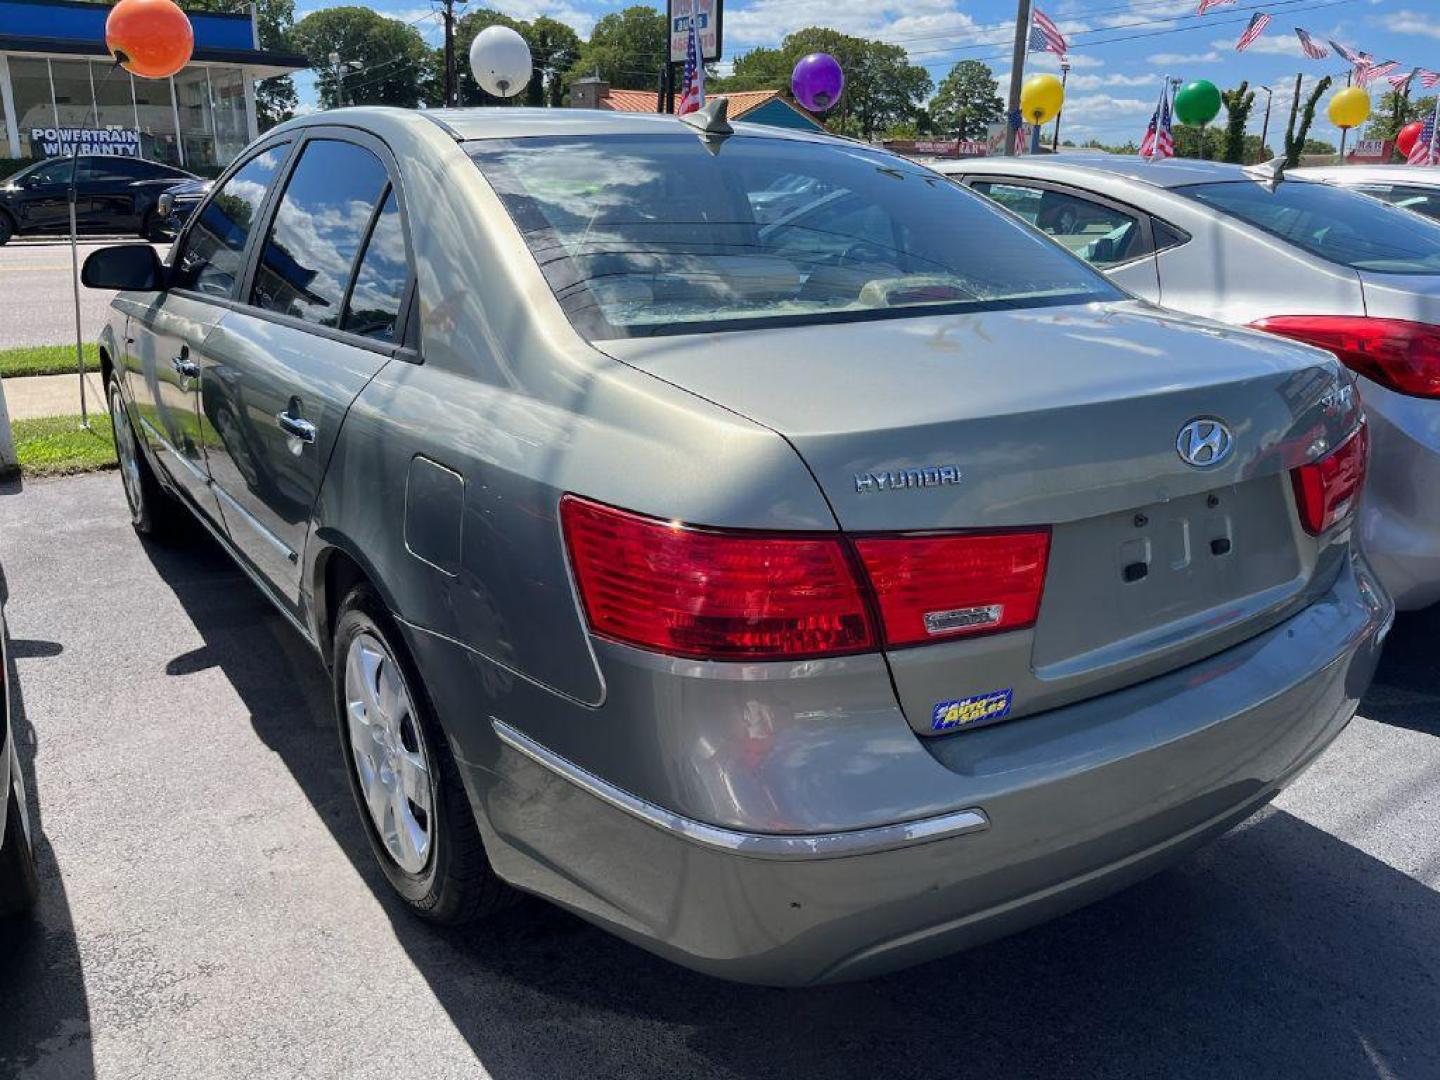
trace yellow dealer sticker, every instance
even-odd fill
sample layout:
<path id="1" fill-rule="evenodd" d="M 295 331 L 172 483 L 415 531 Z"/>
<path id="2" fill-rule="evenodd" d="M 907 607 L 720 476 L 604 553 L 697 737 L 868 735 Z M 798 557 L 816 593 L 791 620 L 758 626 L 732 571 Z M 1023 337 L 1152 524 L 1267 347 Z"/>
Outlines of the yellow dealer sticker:
<path id="1" fill-rule="evenodd" d="M 932 731 L 946 731 L 964 727 L 973 727 L 1003 719 L 1010 711 L 1013 699 L 1013 690 L 1008 688 L 961 699 L 937 703 L 932 710 Z"/>

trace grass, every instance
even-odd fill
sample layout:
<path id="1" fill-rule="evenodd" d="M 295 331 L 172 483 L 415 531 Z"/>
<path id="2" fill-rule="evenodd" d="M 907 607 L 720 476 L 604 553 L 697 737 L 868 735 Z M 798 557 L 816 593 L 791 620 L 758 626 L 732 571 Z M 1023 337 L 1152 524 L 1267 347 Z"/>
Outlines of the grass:
<path id="1" fill-rule="evenodd" d="M 11 423 L 16 453 L 23 475 L 30 477 L 64 475 L 115 467 L 116 459 L 112 428 L 107 414 L 91 414 L 91 428 L 83 428 L 79 415 L 16 420 Z"/>
<path id="2" fill-rule="evenodd" d="M 74 345 L 54 345 L 50 346 L 28 346 L 0 350 L 0 377 L 10 377 L 57 374 L 73 374 L 76 370 Z M 98 345 L 86 343 L 82 349 L 87 370 L 99 371 Z"/>

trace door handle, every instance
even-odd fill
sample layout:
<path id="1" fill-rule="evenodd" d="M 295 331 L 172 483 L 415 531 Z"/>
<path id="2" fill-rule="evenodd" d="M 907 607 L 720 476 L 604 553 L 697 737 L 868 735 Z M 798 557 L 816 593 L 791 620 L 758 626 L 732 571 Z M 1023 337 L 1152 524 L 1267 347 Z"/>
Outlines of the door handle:
<path id="1" fill-rule="evenodd" d="M 317 429 L 315 425 L 309 421 L 283 411 L 277 414 L 276 419 L 279 426 L 286 434 L 303 442 L 312 444 L 316 441 Z"/>
<path id="2" fill-rule="evenodd" d="M 182 346 L 180 354 L 171 360 L 172 368 L 184 379 L 194 379 L 199 377 L 200 372 L 197 364 L 189 359 L 189 346 Z"/>

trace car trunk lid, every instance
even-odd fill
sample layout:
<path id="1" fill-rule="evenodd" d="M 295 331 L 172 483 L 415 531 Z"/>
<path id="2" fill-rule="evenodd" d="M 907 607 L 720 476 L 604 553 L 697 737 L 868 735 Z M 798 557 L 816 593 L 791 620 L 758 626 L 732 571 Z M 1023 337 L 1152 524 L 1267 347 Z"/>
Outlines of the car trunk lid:
<path id="1" fill-rule="evenodd" d="M 812 470 L 843 530 L 851 534 L 1049 528 L 1049 570 L 1033 628 L 888 650 L 897 693 L 914 728 L 931 732 L 948 705 L 989 720 L 1032 712 L 1108 690 L 1200 658 L 1268 627 L 1303 603 L 1321 564 L 1319 545 L 1298 526 L 1288 471 L 1338 442 L 1354 421 L 1333 358 L 1280 341 L 1125 303 L 860 322 L 748 332 L 633 339 L 603 344 L 613 355 L 771 427 L 789 440 Z M 1221 462 L 1200 469 L 1183 461 L 1176 445 L 1183 427 L 1195 420 L 1223 419 L 1233 436 L 1233 449 Z"/>

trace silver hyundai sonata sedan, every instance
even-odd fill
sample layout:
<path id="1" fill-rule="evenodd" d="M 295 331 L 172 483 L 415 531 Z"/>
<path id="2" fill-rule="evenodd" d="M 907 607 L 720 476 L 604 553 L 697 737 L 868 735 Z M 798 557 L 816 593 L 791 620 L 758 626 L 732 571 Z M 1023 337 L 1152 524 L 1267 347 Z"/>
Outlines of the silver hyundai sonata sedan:
<path id="1" fill-rule="evenodd" d="M 379 865 L 416 913 L 450 923 L 493 911 L 517 888 L 546 897 L 655 952 L 715 975 L 776 985 L 856 978 L 948 952 L 1067 910 L 1142 877 L 1252 813 L 1299 773 L 1344 728 L 1370 678 L 1393 608 L 1352 539 L 1367 431 L 1337 362 L 1319 349 L 1155 312 L 983 199 L 900 157 L 820 136 L 696 119 L 511 108 L 468 111 L 343 110 L 282 124 L 245 152 L 211 190 L 162 266 L 147 246 L 105 249 L 86 263 L 89 284 L 122 289 L 100 342 L 129 506 L 142 534 L 195 514 L 330 666 L 345 765 Z M 767 192 L 803 192 L 777 212 Z"/>
<path id="2" fill-rule="evenodd" d="M 1395 211 L 1371 199 L 1287 173 L 1279 183 L 1231 164 L 1173 159 L 1155 163 L 1109 153 L 945 162 L 942 171 L 998 201 L 1138 295 L 1170 308 L 1288 336 L 1330 350 L 1354 371 L 1373 437 L 1373 466 L 1360 514 L 1363 544 L 1382 581 L 1401 609 L 1420 609 L 1440 601 L 1440 452 L 1440 223 Z"/>

